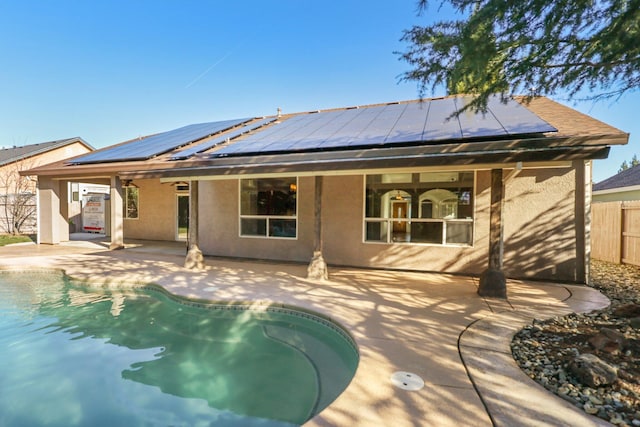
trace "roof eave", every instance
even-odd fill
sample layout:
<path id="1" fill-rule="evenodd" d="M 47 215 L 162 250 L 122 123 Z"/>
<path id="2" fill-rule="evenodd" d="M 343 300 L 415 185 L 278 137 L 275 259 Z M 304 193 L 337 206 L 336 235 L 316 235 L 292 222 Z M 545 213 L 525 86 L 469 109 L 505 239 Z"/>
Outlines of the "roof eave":
<path id="1" fill-rule="evenodd" d="M 374 157 L 364 157 L 352 152 L 347 156 L 340 157 L 336 155 L 329 157 L 319 158 L 312 161 L 280 156 L 256 156 L 251 158 L 251 162 L 204 162 L 198 166 L 195 162 L 190 167 L 121 172 L 120 176 L 127 179 L 139 179 L 199 176 L 234 176 L 262 174 L 307 172 L 328 173 L 351 170 L 407 168 L 438 166 L 501 164 L 524 162 L 540 162 L 600 159 L 607 158 L 610 148 L 606 146 L 596 146 L 585 148 L 566 147 L 547 149 L 503 150 L 481 151 L 473 153 L 437 153 L 427 154 L 414 150 L 396 150 Z"/>

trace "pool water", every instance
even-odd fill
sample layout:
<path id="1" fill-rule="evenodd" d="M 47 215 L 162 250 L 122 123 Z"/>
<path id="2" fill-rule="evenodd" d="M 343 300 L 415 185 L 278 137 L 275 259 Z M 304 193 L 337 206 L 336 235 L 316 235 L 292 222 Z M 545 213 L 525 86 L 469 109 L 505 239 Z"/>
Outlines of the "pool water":
<path id="1" fill-rule="evenodd" d="M 0 272 L 0 426 L 286 426 L 302 424 L 331 403 L 348 385 L 358 364 L 358 354 L 349 336 L 330 322 L 314 315 L 283 308 L 255 311 L 244 306 L 200 304 L 176 300 L 157 290 L 120 292 L 96 290 L 70 285 L 62 275 L 51 272 Z"/>

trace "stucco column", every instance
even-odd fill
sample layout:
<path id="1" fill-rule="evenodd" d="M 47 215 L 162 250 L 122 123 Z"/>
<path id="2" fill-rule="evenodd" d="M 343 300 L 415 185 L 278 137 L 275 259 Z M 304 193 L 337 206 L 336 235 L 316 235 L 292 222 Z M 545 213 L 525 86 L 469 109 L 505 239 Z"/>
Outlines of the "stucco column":
<path id="1" fill-rule="evenodd" d="M 124 248 L 123 202 L 123 190 L 121 181 L 118 176 L 112 176 L 110 180 L 110 230 L 111 238 L 110 249 L 112 250 Z"/>
<path id="2" fill-rule="evenodd" d="M 503 173 L 503 169 L 493 169 L 491 172 L 491 195 L 490 218 L 489 248 L 488 259 L 488 268 L 481 274 L 479 283 L 478 294 L 481 296 L 506 298 L 506 279 L 502 270 L 503 266 L 503 222 L 502 213 L 504 200 Z"/>
<path id="3" fill-rule="evenodd" d="M 205 266 L 202 252 L 199 248 L 198 237 L 198 225 L 199 219 L 198 210 L 199 202 L 198 198 L 199 196 L 198 181 L 190 181 L 189 190 L 189 212 L 188 245 L 184 267 L 191 269 L 203 269 Z"/>
<path id="4" fill-rule="evenodd" d="M 575 280 L 580 283 L 588 283 L 589 277 L 590 251 L 591 209 L 591 161 L 575 160 L 574 167 L 576 173 L 575 216 L 575 220 L 576 264 Z"/>
<path id="5" fill-rule="evenodd" d="M 64 224 L 61 224 L 60 231 L 60 241 L 69 241 L 70 237 L 69 232 L 69 188 L 68 181 L 59 181 L 59 200 L 61 200 L 60 207 L 60 212 L 63 218 Z"/>
<path id="6" fill-rule="evenodd" d="M 61 224 L 66 226 L 65 220 L 60 210 L 60 183 L 48 177 L 39 177 L 38 182 L 38 242 L 42 244 L 59 244 L 61 240 L 60 230 Z"/>
<path id="7" fill-rule="evenodd" d="M 321 216 L 322 206 L 322 196 L 323 176 L 315 176 L 315 182 L 314 205 L 314 250 L 313 257 L 308 267 L 308 273 L 307 278 L 314 280 L 328 280 L 328 270 L 327 265 L 322 255 L 322 220 Z"/>

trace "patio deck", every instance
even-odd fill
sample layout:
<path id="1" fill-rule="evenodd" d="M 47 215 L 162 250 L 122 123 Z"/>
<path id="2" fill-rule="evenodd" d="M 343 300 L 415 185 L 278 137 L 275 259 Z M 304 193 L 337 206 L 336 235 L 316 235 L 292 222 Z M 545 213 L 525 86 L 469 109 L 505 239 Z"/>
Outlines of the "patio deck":
<path id="1" fill-rule="evenodd" d="M 75 241 L 56 246 L 38 245 L 19 245 L 0 248 L 0 268 L 56 267 L 76 279 L 106 286 L 131 286 L 155 283 L 180 296 L 221 301 L 240 301 L 256 304 L 290 305 L 318 312 L 335 320 L 351 332 L 359 347 L 360 363 L 351 384 L 337 400 L 305 425 L 312 426 L 542 426 L 592 426 L 609 424 L 576 408 L 545 390 L 523 374 L 512 359 L 509 344 L 514 333 L 533 319 L 542 319 L 575 311 L 588 311 L 608 306 L 608 299 L 589 287 L 509 280 L 508 286 L 509 301 L 481 298 L 476 294 L 477 280 L 471 277 L 431 273 L 399 272 L 330 267 L 330 281 L 314 282 L 306 279 L 306 266 L 207 258 L 205 270 L 184 270 L 184 243 L 126 242 L 127 249 L 112 252 L 99 240 Z M 413 372 L 424 380 L 425 386 L 417 391 L 406 391 L 393 386 L 390 376 L 397 371 Z"/>

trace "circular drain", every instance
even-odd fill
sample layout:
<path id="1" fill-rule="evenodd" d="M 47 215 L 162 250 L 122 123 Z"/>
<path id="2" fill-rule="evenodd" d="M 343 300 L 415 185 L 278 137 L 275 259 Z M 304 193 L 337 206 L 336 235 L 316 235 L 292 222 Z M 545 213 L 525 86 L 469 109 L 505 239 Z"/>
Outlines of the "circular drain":
<path id="1" fill-rule="evenodd" d="M 403 371 L 399 371 L 391 375 L 392 384 L 401 389 L 411 391 L 416 391 L 422 389 L 424 386 L 424 382 L 422 378 L 415 374 Z"/>

